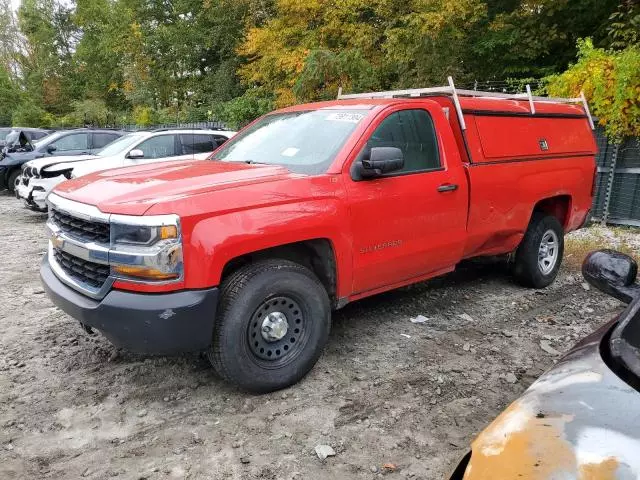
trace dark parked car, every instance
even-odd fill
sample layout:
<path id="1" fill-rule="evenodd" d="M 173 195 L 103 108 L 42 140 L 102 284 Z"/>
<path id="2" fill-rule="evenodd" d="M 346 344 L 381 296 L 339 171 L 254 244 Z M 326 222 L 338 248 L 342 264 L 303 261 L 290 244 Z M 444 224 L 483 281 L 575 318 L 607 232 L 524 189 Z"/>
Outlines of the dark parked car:
<path id="1" fill-rule="evenodd" d="M 67 156 L 84 155 L 91 155 L 126 133 L 120 131 L 101 129 L 88 129 L 65 130 L 53 133 L 35 144 L 28 140 L 28 132 L 15 130 L 6 136 L 2 157 L 0 161 L 0 189 L 7 188 L 12 192 L 20 174 L 22 165 L 27 161 L 48 156 L 63 155 Z"/>
<path id="2" fill-rule="evenodd" d="M 13 131 L 23 131 L 29 140 L 32 142 L 39 140 L 53 132 L 50 130 L 34 128 L 10 127 L 4 127 L 0 129 L 0 147 L 4 147 L 6 137 Z"/>
<path id="3" fill-rule="evenodd" d="M 628 304 L 626 310 L 610 322 L 583 340 L 550 370 L 541 377 L 517 400 L 513 403 L 473 441 L 471 452 L 462 460 L 450 480 L 529 479 L 561 479 L 628 480 L 640 478 L 640 286 L 636 285 L 637 263 L 629 257 L 614 251 L 601 250 L 589 254 L 583 266 L 583 275 L 590 284 Z"/>

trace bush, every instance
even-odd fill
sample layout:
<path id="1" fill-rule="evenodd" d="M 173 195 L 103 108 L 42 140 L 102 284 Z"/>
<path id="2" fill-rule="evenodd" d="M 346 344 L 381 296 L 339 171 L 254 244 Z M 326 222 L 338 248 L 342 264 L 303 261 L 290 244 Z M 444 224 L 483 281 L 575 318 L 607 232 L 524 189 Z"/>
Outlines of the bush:
<path id="1" fill-rule="evenodd" d="M 150 107 L 144 106 L 136 106 L 133 110 L 133 119 L 135 124 L 139 126 L 148 126 L 153 124 L 153 111 Z"/>
<path id="2" fill-rule="evenodd" d="M 258 117 L 273 110 L 275 102 L 273 96 L 267 95 L 259 88 L 248 90 L 241 96 L 229 101 L 219 103 L 213 107 L 213 114 L 216 119 L 226 124 L 229 128 L 240 129 Z"/>
<path id="3" fill-rule="evenodd" d="M 47 127 L 51 126 L 51 116 L 43 109 L 32 102 L 27 101 L 20 104 L 14 111 L 12 117 L 12 123 L 14 126 L 25 127 Z"/>
<path id="4" fill-rule="evenodd" d="M 589 102 L 593 114 L 597 116 L 611 138 L 618 141 L 631 136 L 640 136 L 640 46 L 630 46 L 621 51 L 608 51 L 594 47 L 590 39 L 579 41 L 578 61 L 562 74 L 549 77 L 548 92 L 551 96 L 559 96 L 578 97 L 583 90 Z"/>

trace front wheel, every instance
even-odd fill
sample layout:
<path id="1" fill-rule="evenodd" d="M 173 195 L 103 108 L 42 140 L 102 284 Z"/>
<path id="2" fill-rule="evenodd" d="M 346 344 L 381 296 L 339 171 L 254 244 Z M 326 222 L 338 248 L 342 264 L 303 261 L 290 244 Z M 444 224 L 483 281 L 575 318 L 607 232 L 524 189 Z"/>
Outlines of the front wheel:
<path id="1" fill-rule="evenodd" d="M 557 276 L 562 261 L 564 249 L 564 230 L 556 217 L 539 213 L 534 213 L 526 233 L 516 252 L 513 271 L 517 280 L 525 286 L 536 288 L 543 288 L 551 284 Z"/>
<path id="2" fill-rule="evenodd" d="M 7 184 L 8 190 L 13 193 L 16 189 L 18 185 L 18 181 L 21 171 L 17 169 L 10 173 L 8 177 Z"/>
<path id="3" fill-rule="evenodd" d="M 222 377 L 246 390 L 261 393 L 282 389 L 296 383 L 308 373 L 318 360 L 328 339 L 331 323 L 329 298 L 326 291 L 312 271 L 298 264 L 286 260 L 275 259 L 256 262 L 241 268 L 223 282 L 212 344 L 207 357 Z"/>

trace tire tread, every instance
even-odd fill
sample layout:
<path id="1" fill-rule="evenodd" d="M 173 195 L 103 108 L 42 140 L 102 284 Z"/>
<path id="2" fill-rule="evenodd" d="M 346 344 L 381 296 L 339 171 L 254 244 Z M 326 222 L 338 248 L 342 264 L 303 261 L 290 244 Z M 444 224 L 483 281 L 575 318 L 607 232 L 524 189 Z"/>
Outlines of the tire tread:
<path id="1" fill-rule="evenodd" d="M 218 374 L 225 380 L 232 383 L 237 383 L 227 368 L 222 345 L 226 342 L 221 338 L 222 325 L 229 320 L 227 314 L 232 305 L 237 302 L 241 292 L 250 282 L 253 278 L 266 272 L 274 270 L 285 270 L 302 274 L 313 280 L 322 291 L 326 292 L 321 282 L 309 269 L 297 263 L 283 259 L 265 259 L 241 267 L 229 275 L 222 283 L 211 348 L 207 351 L 209 360 Z"/>
<path id="2" fill-rule="evenodd" d="M 513 270 L 514 276 L 521 285 L 533 288 L 544 288 L 554 281 L 562 261 L 564 249 L 564 230 L 556 217 L 540 212 L 534 212 L 525 235 L 516 252 Z M 556 265 L 550 275 L 545 276 L 540 271 L 537 263 L 539 244 L 542 235 L 549 229 L 555 230 L 559 240 L 559 254 Z"/>

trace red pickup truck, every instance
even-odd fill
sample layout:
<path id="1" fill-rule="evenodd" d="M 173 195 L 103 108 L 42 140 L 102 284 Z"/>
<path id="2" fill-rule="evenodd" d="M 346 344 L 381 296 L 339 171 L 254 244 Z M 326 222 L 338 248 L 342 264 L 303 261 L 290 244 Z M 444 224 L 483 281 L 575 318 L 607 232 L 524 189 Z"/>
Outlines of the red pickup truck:
<path id="1" fill-rule="evenodd" d="M 329 336 L 332 311 L 358 299 L 451 272 L 463 258 L 511 253 L 514 277 L 524 285 L 542 289 L 555 279 L 563 256 L 563 235 L 584 225 L 592 203 L 596 150 L 590 116 L 583 106 L 551 100 L 477 97 L 470 92 L 426 90 L 399 92 L 416 98 L 376 98 L 395 95 L 374 94 L 288 108 L 260 117 L 205 161 L 152 164 L 102 172 L 64 182 L 49 197 L 49 248 L 40 270 L 45 289 L 55 304 L 74 317 L 89 331 L 99 329 L 114 345 L 145 354 L 205 350 L 218 373 L 247 390 L 264 392 L 286 387 L 300 380 L 316 363 Z"/>

